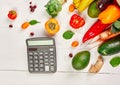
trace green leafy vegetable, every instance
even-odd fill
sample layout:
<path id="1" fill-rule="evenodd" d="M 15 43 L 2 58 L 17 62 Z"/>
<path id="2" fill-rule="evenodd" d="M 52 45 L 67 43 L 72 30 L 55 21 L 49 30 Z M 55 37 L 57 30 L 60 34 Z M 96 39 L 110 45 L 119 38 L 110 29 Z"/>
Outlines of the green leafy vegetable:
<path id="1" fill-rule="evenodd" d="M 118 56 L 115 57 L 110 60 L 110 63 L 113 68 L 114 67 L 118 66 L 120 63 L 120 57 Z"/>
<path id="2" fill-rule="evenodd" d="M 31 25 L 34 25 L 38 23 L 40 23 L 40 22 L 36 20 L 32 20 L 28 23 Z"/>
<path id="3" fill-rule="evenodd" d="M 68 30 L 63 33 L 63 38 L 66 39 L 71 39 L 72 38 L 74 34 L 71 30 Z"/>
<path id="4" fill-rule="evenodd" d="M 62 4 L 57 0 L 51 0 L 45 5 L 47 13 L 51 16 L 54 17 L 56 17 L 58 14 L 62 9 Z"/>

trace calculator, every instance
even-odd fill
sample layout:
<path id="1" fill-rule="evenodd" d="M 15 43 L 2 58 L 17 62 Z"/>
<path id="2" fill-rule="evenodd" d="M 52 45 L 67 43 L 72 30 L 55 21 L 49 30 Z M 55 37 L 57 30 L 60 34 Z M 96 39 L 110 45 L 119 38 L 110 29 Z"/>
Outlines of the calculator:
<path id="1" fill-rule="evenodd" d="M 57 69 L 56 56 L 56 52 L 55 39 L 50 37 L 38 37 L 36 38 L 32 38 L 26 39 L 27 49 L 28 65 L 28 69 L 30 73 L 55 73 Z"/>

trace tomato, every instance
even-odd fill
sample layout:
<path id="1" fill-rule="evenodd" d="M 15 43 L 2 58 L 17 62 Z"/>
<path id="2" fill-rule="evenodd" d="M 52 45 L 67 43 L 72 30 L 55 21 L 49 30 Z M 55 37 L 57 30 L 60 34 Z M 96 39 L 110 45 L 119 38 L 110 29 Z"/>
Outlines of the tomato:
<path id="1" fill-rule="evenodd" d="M 70 26 L 74 28 L 74 29 L 78 29 L 84 25 L 85 24 L 85 20 L 80 16 L 77 14 L 73 14 L 71 17 L 70 22 Z"/>
<path id="2" fill-rule="evenodd" d="M 12 20 L 15 20 L 17 17 L 17 12 L 14 10 L 10 10 L 8 14 L 8 18 Z"/>

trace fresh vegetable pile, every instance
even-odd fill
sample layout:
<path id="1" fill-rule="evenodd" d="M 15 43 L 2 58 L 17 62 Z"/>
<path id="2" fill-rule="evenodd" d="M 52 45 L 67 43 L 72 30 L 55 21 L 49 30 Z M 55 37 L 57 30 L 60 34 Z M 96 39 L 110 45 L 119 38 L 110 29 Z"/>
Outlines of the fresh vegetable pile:
<path id="1" fill-rule="evenodd" d="M 70 29 L 66 30 L 62 35 L 63 39 L 68 40 L 72 39 L 75 34 L 75 32 L 84 28 L 82 27 L 86 25 L 86 21 L 85 16 L 82 16 L 82 12 L 86 11 L 89 18 L 96 19 L 96 20 L 88 29 L 84 35 L 82 34 L 79 35 L 83 35 L 81 43 L 79 40 L 73 40 L 70 44 L 73 49 L 73 50 L 77 47 L 81 47 L 81 45 L 88 43 L 88 45 L 99 42 L 100 44 L 96 46 L 98 46 L 97 51 L 99 55 L 97 60 L 95 64 L 91 65 L 91 66 L 88 71 L 88 72 L 95 73 L 99 72 L 104 64 L 104 56 L 110 56 L 116 54 L 120 52 L 120 1 L 118 0 L 73 0 L 71 4 L 68 6 L 68 10 L 72 15 L 70 18 L 68 23 L 65 23 L 73 29 L 72 30 Z M 49 16 L 48 20 L 44 23 L 45 30 L 47 34 L 50 34 L 47 36 L 53 36 L 57 34 L 60 30 L 61 29 L 60 24 L 56 17 L 57 17 L 62 10 L 62 6 L 66 3 L 67 3 L 67 0 L 49 0 L 44 6 L 46 14 L 49 14 L 45 16 Z M 71 51 L 71 53 L 69 53 L 69 57 L 72 59 L 71 62 L 71 66 L 76 70 L 81 70 L 85 69 L 88 65 L 92 56 L 91 55 L 90 50 L 93 48 L 91 48 L 87 50 L 78 51 L 74 56 Z M 21 24 L 21 29 L 25 30 L 26 29 L 30 26 L 32 26 L 40 23 L 40 21 L 33 19 L 32 20 L 26 21 Z M 114 57 L 109 62 L 112 67 L 115 67 L 119 65 L 120 63 L 120 55 L 116 56 L 112 56 Z M 14 21 L 17 19 L 18 15 L 16 10 L 10 10 L 7 16 L 9 20 Z M 33 4 L 31 1 L 29 4 L 30 12 L 35 12 L 35 10 L 37 7 L 37 5 L 33 5 Z M 30 32 L 30 36 L 34 36 L 34 32 Z M 12 28 L 13 26 L 14 25 L 10 24 L 9 27 Z M 94 40 L 93 42 L 91 41 Z"/>
<path id="2" fill-rule="evenodd" d="M 82 42 L 80 42 L 77 40 L 72 41 L 71 43 L 71 47 L 74 48 L 73 50 L 82 44 L 90 43 L 88 44 L 91 45 L 91 43 L 101 42 L 100 43 L 100 45 L 98 45 L 98 49 L 97 50 L 99 54 L 98 59 L 95 64 L 91 65 L 91 66 L 88 71 L 88 72 L 95 73 L 99 72 L 104 64 L 104 56 L 114 55 L 115 54 L 120 52 L 120 6 L 119 6 L 120 4 L 118 0 L 73 0 L 73 2 L 69 5 L 68 10 L 71 14 L 72 13 L 74 14 L 71 16 L 68 24 L 73 30 L 69 29 L 64 32 L 62 36 L 65 40 L 67 40 L 72 39 L 75 34 L 74 30 L 85 29 L 83 28 L 82 28 L 86 23 L 85 15 L 83 18 L 81 14 L 86 10 L 87 10 L 87 13 L 90 18 L 94 18 L 97 19 L 86 32 L 83 37 Z M 67 0 L 49 0 L 49 2 L 45 5 L 46 11 L 50 17 L 46 22 L 45 25 L 45 29 L 47 33 L 53 36 L 57 33 L 58 33 L 60 29 L 60 25 L 58 20 L 56 18 L 59 14 L 62 9 L 63 3 L 67 2 L 65 1 Z M 91 49 L 80 51 L 74 55 L 71 53 L 69 53 L 69 57 L 72 59 L 71 63 L 73 68 L 76 70 L 81 70 L 85 69 L 88 65 L 92 56 L 91 55 L 90 51 L 92 48 Z M 120 57 L 117 56 L 110 61 L 111 66 L 114 67 L 118 66 L 120 63 Z M 91 42 L 95 37 L 99 37 L 94 42 Z"/>
<path id="3" fill-rule="evenodd" d="M 104 56 L 110 56 L 120 52 L 120 1 L 116 0 L 73 0 L 73 4 L 72 2 L 69 7 L 69 12 L 74 12 L 75 10 L 79 12 L 77 14 L 75 13 L 71 16 L 70 23 L 69 23 L 72 28 L 76 30 L 85 25 L 85 19 L 81 17 L 81 13 L 85 10 L 87 10 L 87 13 L 90 18 L 95 18 L 97 19 L 92 26 L 88 29 L 84 35 L 82 40 L 82 44 L 89 43 L 89 45 L 93 45 L 91 44 L 95 43 L 99 42 L 98 46 L 98 50 L 97 50 L 100 56 L 99 55 L 98 59 L 95 64 L 90 66 L 89 72 L 94 73 L 98 73 L 104 64 Z M 91 49 L 81 51 L 77 53 L 74 56 L 70 53 L 69 55 L 71 59 L 71 54 L 72 56 L 72 67 L 76 70 L 81 70 L 87 67 L 89 63 L 91 55 L 90 50 L 93 48 L 89 48 Z M 110 62 L 111 66 L 114 67 L 118 66 L 120 63 L 120 57 L 116 56 L 118 57 L 113 57 Z M 63 34 L 63 38 L 66 39 L 71 39 L 73 35 L 70 37 L 69 37 L 70 35 L 69 34 L 65 36 L 65 34 L 67 31 L 64 33 Z M 75 45 L 72 42 L 71 46 L 73 47 L 77 47 L 78 45 L 78 41 Z M 91 41 L 94 39 L 97 38 L 94 42 Z M 82 29 L 84 29 L 83 27 Z"/>

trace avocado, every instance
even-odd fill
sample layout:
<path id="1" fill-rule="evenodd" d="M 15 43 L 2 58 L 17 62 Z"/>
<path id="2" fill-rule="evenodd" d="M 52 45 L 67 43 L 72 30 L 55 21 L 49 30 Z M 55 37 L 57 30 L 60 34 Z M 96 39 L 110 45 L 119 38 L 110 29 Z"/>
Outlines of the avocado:
<path id="1" fill-rule="evenodd" d="M 79 52 L 73 57 L 72 62 L 72 67 L 76 70 L 81 70 L 85 68 L 85 66 L 86 68 L 90 60 L 90 52 L 88 51 L 81 51 Z"/>

